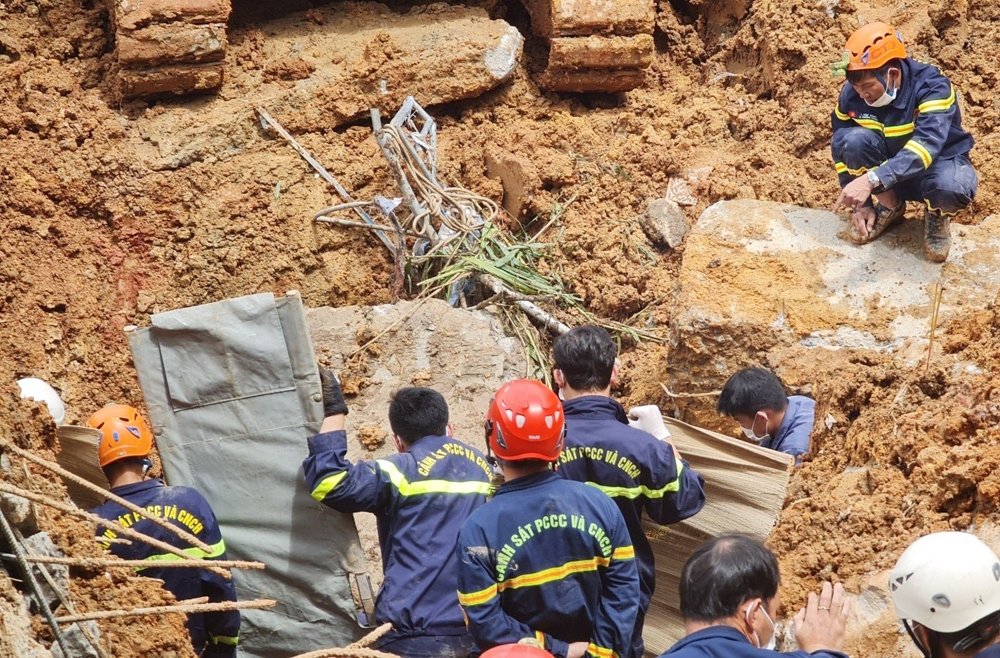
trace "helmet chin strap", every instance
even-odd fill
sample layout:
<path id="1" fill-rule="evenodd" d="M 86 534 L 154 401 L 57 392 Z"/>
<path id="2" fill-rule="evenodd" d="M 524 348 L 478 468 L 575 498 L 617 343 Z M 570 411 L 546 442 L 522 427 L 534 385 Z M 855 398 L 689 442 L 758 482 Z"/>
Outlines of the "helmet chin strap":
<path id="1" fill-rule="evenodd" d="M 920 651 L 924 658 L 932 658 L 930 651 L 924 647 L 915 634 L 908 620 L 903 620 L 904 627 L 915 645 Z"/>

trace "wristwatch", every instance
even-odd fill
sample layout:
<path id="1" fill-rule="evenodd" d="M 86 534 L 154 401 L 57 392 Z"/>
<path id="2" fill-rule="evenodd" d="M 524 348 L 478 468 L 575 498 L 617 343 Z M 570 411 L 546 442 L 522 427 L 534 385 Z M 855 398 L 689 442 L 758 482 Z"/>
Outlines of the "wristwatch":
<path id="1" fill-rule="evenodd" d="M 869 183 L 875 188 L 879 187 L 881 186 L 881 182 L 876 173 L 872 170 L 868 171 L 866 176 Z"/>

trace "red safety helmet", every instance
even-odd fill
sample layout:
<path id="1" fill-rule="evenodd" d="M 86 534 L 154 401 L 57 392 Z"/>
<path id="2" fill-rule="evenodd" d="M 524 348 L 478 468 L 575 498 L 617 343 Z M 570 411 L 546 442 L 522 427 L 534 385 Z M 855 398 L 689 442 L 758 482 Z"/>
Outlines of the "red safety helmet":
<path id="1" fill-rule="evenodd" d="M 102 468 L 116 461 L 131 457 L 147 457 L 152 447 L 152 433 L 147 423 L 137 410 L 129 406 L 117 404 L 107 406 L 94 413 L 87 422 L 87 426 L 100 430 L 101 436 L 98 451 L 99 463 Z"/>
<path id="2" fill-rule="evenodd" d="M 532 644 L 506 644 L 496 646 L 482 653 L 480 658 L 552 658 L 552 654 L 547 651 Z"/>
<path id="3" fill-rule="evenodd" d="M 854 32 L 848 40 L 846 46 L 848 54 L 848 71 L 876 70 L 895 59 L 905 59 L 907 55 L 899 32 L 886 23 L 876 22 L 865 25 Z"/>
<path id="4" fill-rule="evenodd" d="M 533 459 L 554 462 L 560 455 L 564 446 L 565 428 L 564 416 L 561 402 L 551 390 L 536 380 L 515 380 L 505 384 L 499 389 L 491 402 L 486 417 L 487 444 L 497 458 L 507 461 L 517 461 Z"/>

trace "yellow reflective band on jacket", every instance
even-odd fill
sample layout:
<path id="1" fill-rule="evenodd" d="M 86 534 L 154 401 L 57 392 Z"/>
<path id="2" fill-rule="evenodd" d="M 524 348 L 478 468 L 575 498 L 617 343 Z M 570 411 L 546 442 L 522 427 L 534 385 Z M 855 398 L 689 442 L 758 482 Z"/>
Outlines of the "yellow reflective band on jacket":
<path id="1" fill-rule="evenodd" d="M 191 558 L 198 559 L 209 559 L 218 557 L 225 553 L 226 549 L 224 540 L 220 539 L 219 543 L 209 546 L 212 550 L 208 553 L 196 547 L 182 548 L 182 552 Z M 180 556 L 170 553 L 160 554 L 152 555 L 144 559 L 144 561 L 155 562 L 164 561 L 168 562 L 173 561 L 180 561 L 184 559 Z M 150 565 L 150 567 L 140 567 L 135 570 L 139 571 L 146 568 L 151 568 L 155 565 Z"/>
<path id="2" fill-rule="evenodd" d="M 853 120 L 862 127 L 881 133 L 888 138 L 900 138 L 913 132 L 915 125 L 913 121 L 909 123 L 896 126 L 886 126 L 877 120 L 871 119 L 854 118 Z"/>
<path id="3" fill-rule="evenodd" d="M 539 586 L 563 579 L 573 574 L 595 571 L 601 566 L 609 566 L 610 558 L 596 557 L 569 562 L 562 565 L 537 572 L 523 575 L 502 582 L 497 585 L 499 591 L 524 587 Z"/>
<path id="4" fill-rule="evenodd" d="M 660 498 L 669 493 L 679 492 L 681 477 L 683 470 L 683 464 L 680 460 L 676 460 L 677 466 L 677 472 L 676 479 L 659 489 L 651 489 L 643 485 L 632 487 L 628 487 L 606 486 L 595 482 L 588 481 L 585 483 L 600 490 L 610 497 L 622 497 L 630 499 L 635 499 L 644 494 L 647 498 L 654 499 Z"/>
<path id="5" fill-rule="evenodd" d="M 490 483 L 476 480 L 464 481 L 429 480 L 410 482 L 405 477 L 392 462 L 385 460 L 376 460 L 376 462 L 402 496 L 409 496 L 440 493 L 463 494 L 475 494 L 488 495 L 491 491 Z"/>
<path id="6" fill-rule="evenodd" d="M 835 108 L 835 115 L 839 120 L 846 121 L 850 120 L 850 117 L 842 112 L 841 111 L 838 104 Z"/>
<path id="7" fill-rule="evenodd" d="M 598 646 L 592 643 L 590 643 L 587 648 L 587 652 L 596 658 L 617 658 L 617 653 L 610 649 Z"/>
<path id="8" fill-rule="evenodd" d="M 913 121 L 909 123 L 896 126 L 884 126 L 883 131 L 886 138 L 896 138 L 911 134 L 914 130 L 915 125 Z"/>
<path id="9" fill-rule="evenodd" d="M 540 649 L 541 648 L 545 649 L 544 648 L 545 646 L 544 633 L 540 631 L 535 631 L 535 638 L 541 645 Z"/>
<path id="10" fill-rule="evenodd" d="M 953 85 L 951 85 L 950 95 L 946 98 L 929 100 L 919 104 L 918 109 L 919 113 L 925 113 L 947 111 L 956 103 L 956 93 Z"/>
<path id="11" fill-rule="evenodd" d="M 322 502 L 329 493 L 338 486 L 341 481 L 346 477 L 348 471 L 344 471 L 328 476 L 323 479 L 311 493 L 311 497 L 320 502 Z"/>
<path id="12" fill-rule="evenodd" d="M 213 644 L 224 644 L 232 646 L 237 646 L 239 641 L 239 636 L 218 636 L 209 634 L 210 639 Z"/>
<path id="13" fill-rule="evenodd" d="M 459 601 L 462 606 L 473 606 L 483 604 L 491 600 L 498 595 L 498 588 L 496 584 L 493 584 L 488 587 L 479 591 L 466 594 L 460 591 L 457 592 Z"/>
<path id="14" fill-rule="evenodd" d="M 615 549 L 612 555 L 612 560 L 621 560 L 634 559 L 635 557 L 634 547 L 631 545 L 629 546 L 625 546 Z"/>
<path id="15" fill-rule="evenodd" d="M 865 166 L 858 169 L 851 169 L 847 167 L 844 163 L 840 162 L 835 162 L 835 168 L 838 174 L 847 173 L 853 176 L 859 176 L 869 170 Z"/>
<path id="16" fill-rule="evenodd" d="M 931 164 L 933 159 L 931 155 L 924 146 L 915 140 L 910 139 L 903 147 L 905 149 L 910 151 L 918 156 L 922 160 L 924 168 L 927 169 Z"/>

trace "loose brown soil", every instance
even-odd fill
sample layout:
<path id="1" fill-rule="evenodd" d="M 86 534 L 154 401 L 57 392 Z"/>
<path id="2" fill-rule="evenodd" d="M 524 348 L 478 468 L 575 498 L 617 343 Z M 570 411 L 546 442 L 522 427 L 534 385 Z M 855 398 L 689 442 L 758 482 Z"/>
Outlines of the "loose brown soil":
<path id="1" fill-rule="evenodd" d="M 365 232 L 311 223 L 311 213 L 331 203 L 331 192 L 282 141 L 262 138 L 252 126 L 235 126 L 233 148 L 201 157 L 178 169 L 154 169 L 145 154 L 155 145 L 144 129 L 165 112 L 212 107 L 213 98 L 118 105 L 111 87 L 112 58 L 106 10 L 91 0 L 8 0 L 0 12 L 0 368 L 0 426 L 4 435 L 51 456 L 55 444 L 43 412 L 18 405 L 12 379 L 30 375 L 53 381 L 67 402 L 68 422 L 80 422 L 107 401 L 140 403 L 141 396 L 122 331 L 125 324 L 146 324 L 150 313 L 261 291 L 299 289 L 310 306 L 390 302 L 393 268 L 380 242 Z M 914 56 L 943 66 L 961 91 L 965 124 L 978 140 L 972 158 L 982 177 L 979 198 L 959 221 L 974 223 L 1000 210 L 1000 114 L 996 102 L 996 48 L 1000 9 L 994 0 L 828 0 L 660 0 L 656 60 L 644 87 L 617 97 L 543 95 L 530 80 L 543 67 L 544 45 L 529 38 L 523 64 L 511 84 L 473 100 L 438 108 L 442 177 L 501 201 L 503 187 L 486 176 L 485 153 L 499 149 L 533 162 L 541 185 L 527 203 L 528 230 L 538 230 L 559 203 L 566 211 L 543 237 L 559 246 L 548 267 L 558 272 L 594 313 L 652 328 L 665 328 L 681 250 L 657 252 L 636 221 L 650 200 L 665 195 L 669 179 L 711 166 L 711 173 L 689 183 L 698 203 L 686 209 L 692 221 L 712 201 L 746 196 L 824 208 L 833 202 L 837 188 L 828 153 L 830 112 L 839 86 L 826 69 L 858 23 L 887 17 L 903 30 Z M 997 515 L 998 321 L 993 310 L 972 312 L 952 326 L 928 374 L 881 357 L 791 357 L 781 368 L 789 386 L 809 385 L 819 404 L 815 455 L 793 477 L 789 501 L 771 541 L 781 557 L 789 602 L 797 601 L 822 578 L 831 577 L 858 588 L 866 575 L 889 567 L 907 541 L 927 530 L 968 527 Z M 395 191 L 368 127 L 330 128 L 315 116 L 278 116 L 357 199 Z M 262 78 L 290 85 L 311 72 L 303 60 L 268 61 L 263 48 L 269 27 L 262 23 L 232 29 L 223 99 L 250 98 Z M 188 656 L 179 617 L 101 622 L 115 656 Z M 167 596 L 146 580 L 80 573 L 73 586 L 74 603 L 81 610 L 157 602 Z M 624 353 L 624 402 L 658 402 L 667 347 L 646 345 Z M 90 527 L 40 512 L 40 523 L 69 553 L 94 554 Z M 491 1 L 479 3 L 527 32 L 523 9 Z M 884 648 L 874 637 L 855 648 L 879 656 Z M 33 476 L 33 485 L 56 493 L 61 486 Z M 316 24 L 324 14 L 307 11 L 299 19 Z"/>

